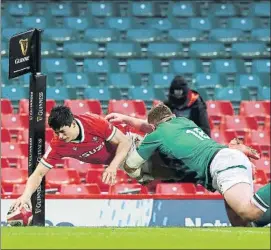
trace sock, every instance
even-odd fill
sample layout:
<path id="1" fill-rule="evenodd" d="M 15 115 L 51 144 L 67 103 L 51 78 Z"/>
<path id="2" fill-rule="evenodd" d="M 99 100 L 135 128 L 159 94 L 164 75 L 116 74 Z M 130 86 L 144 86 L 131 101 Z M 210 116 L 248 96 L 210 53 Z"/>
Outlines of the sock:
<path id="1" fill-rule="evenodd" d="M 257 221 L 254 222 L 255 226 L 264 226 L 270 223 L 271 222 L 270 213 L 270 183 L 268 183 L 268 184 L 259 189 L 253 196 L 252 201 L 256 206 L 264 212 L 263 216 Z"/>

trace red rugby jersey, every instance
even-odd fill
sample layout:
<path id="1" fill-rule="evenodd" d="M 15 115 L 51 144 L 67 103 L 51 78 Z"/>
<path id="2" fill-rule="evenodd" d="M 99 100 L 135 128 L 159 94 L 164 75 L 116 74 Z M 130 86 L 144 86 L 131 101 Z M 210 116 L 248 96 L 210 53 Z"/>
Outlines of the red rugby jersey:
<path id="1" fill-rule="evenodd" d="M 82 135 L 81 141 L 77 141 L 65 142 L 60 140 L 56 134 L 51 141 L 50 145 L 41 160 L 41 161 L 46 167 L 51 168 L 64 157 L 69 157 L 74 158 L 87 163 L 98 164 L 103 164 L 107 165 L 111 162 L 115 155 L 116 146 L 109 142 L 115 134 L 117 128 L 125 134 L 132 132 L 133 134 L 137 131 L 125 124 L 119 124 L 114 126 L 102 117 L 95 114 L 85 114 L 76 116 L 74 116 L 80 128 Z"/>

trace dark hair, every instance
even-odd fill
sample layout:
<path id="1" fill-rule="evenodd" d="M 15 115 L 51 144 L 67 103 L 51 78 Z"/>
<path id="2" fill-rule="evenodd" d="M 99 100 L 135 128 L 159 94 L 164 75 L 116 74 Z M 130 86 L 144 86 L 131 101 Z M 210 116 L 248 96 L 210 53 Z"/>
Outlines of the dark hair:
<path id="1" fill-rule="evenodd" d="M 156 125 L 154 124 L 161 122 L 164 118 L 172 116 L 173 114 L 169 108 L 165 105 L 162 103 L 160 103 L 153 107 L 152 107 L 148 114 L 148 123 Z"/>
<path id="2" fill-rule="evenodd" d="M 177 75 L 178 76 L 174 76 L 176 77 L 172 80 L 170 88 L 170 92 L 172 92 L 173 94 L 174 89 L 180 89 L 184 87 L 188 87 L 186 86 L 188 85 L 185 79 L 181 76 Z"/>
<path id="3" fill-rule="evenodd" d="M 66 126 L 71 126 L 72 123 L 74 119 L 74 117 L 69 107 L 62 105 L 58 106 L 55 106 L 51 111 L 48 120 L 48 125 L 54 130 L 59 130 L 61 127 Z"/>

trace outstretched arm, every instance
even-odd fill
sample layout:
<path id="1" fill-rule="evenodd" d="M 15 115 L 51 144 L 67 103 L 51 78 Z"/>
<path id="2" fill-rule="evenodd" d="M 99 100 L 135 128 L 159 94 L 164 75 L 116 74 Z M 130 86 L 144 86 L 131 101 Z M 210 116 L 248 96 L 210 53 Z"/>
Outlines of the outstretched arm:
<path id="1" fill-rule="evenodd" d="M 17 208 L 21 208 L 20 209 L 26 204 L 31 208 L 31 200 L 30 200 L 33 193 L 36 191 L 40 184 L 43 178 L 48 172 L 51 169 L 46 167 L 41 163 L 39 163 L 36 168 L 35 170 L 28 179 L 25 189 L 23 193 L 12 205 L 12 207 L 16 210 Z"/>
<path id="2" fill-rule="evenodd" d="M 116 129 L 116 133 L 115 134 L 109 142 L 117 146 L 116 152 L 114 157 L 110 164 L 109 165 L 105 170 L 102 177 L 102 181 L 106 184 L 115 184 L 116 178 L 117 168 L 118 170 L 119 166 L 123 164 L 129 151 L 131 147 L 132 143 L 131 139 L 124 135 L 120 130 Z"/>
<path id="3" fill-rule="evenodd" d="M 151 133 L 154 129 L 153 125 L 149 124 L 147 121 L 137 118 L 121 114 L 117 113 L 110 113 L 104 118 L 110 122 L 116 122 L 125 123 L 133 127 L 142 132 L 147 133 Z"/>

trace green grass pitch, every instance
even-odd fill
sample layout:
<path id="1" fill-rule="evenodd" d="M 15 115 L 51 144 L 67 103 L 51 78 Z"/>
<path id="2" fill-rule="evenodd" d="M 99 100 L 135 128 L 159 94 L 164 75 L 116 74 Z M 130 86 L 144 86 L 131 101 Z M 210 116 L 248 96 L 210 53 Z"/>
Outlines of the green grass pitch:
<path id="1" fill-rule="evenodd" d="M 1 227 L 1 241 L 2 249 L 100 249 L 132 249 L 187 249 L 191 248 L 198 249 L 270 249 L 270 228 L 233 228 L 229 227 L 225 228 L 147 228 L 143 227 L 131 228 L 97 228 L 75 227 L 10 227 Z"/>

